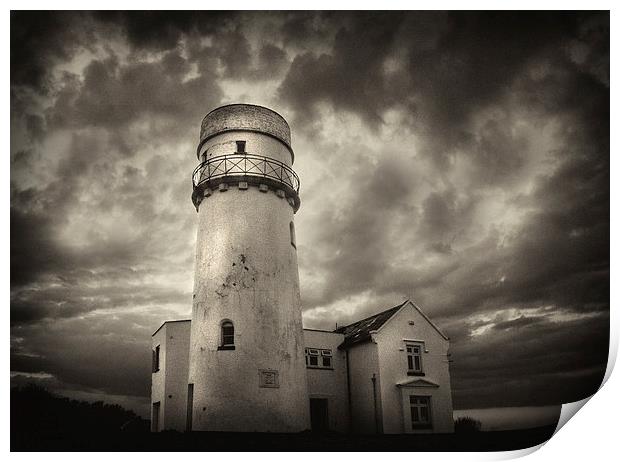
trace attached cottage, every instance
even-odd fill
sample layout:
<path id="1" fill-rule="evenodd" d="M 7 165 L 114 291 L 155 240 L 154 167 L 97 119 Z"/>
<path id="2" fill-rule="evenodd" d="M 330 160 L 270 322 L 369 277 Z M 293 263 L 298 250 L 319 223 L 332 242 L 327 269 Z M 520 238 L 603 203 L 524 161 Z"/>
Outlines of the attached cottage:
<path id="1" fill-rule="evenodd" d="M 312 430 L 361 433 L 453 433 L 452 401 L 449 368 L 449 340 L 412 300 L 402 304 L 334 331 L 304 329 L 305 356 L 311 426 Z M 188 384 L 188 360 L 190 340 L 190 320 L 165 322 L 153 335 L 152 416 L 153 431 L 168 429 L 183 431 L 192 430 L 192 411 L 188 412 L 194 399 L 192 384 Z M 227 348 L 235 349 L 234 331 L 229 326 L 224 326 Z M 249 377 L 236 377 L 232 382 L 254 379 Z M 275 382 L 262 387 L 281 386 Z"/>

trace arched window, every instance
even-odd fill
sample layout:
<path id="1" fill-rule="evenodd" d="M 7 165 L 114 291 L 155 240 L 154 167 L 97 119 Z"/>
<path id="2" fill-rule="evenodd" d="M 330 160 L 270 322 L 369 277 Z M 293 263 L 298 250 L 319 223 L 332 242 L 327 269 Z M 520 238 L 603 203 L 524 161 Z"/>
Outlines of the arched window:
<path id="1" fill-rule="evenodd" d="M 295 230 L 293 221 L 291 221 L 289 225 L 291 245 L 296 248 L 296 243 Z"/>
<path id="2" fill-rule="evenodd" d="M 220 349 L 235 349 L 234 342 L 234 326 L 231 320 L 224 320 L 221 324 L 221 342 Z"/>

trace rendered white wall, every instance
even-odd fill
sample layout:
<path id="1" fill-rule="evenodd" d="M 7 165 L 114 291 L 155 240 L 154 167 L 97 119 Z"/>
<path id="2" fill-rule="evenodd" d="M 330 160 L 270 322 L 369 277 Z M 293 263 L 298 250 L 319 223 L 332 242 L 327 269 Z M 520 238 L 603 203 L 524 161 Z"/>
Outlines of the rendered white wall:
<path id="1" fill-rule="evenodd" d="M 349 419 L 347 385 L 347 374 L 346 351 L 337 349 L 344 340 L 344 335 L 339 333 L 304 330 L 304 340 L 306 348 L 332 349 L 332 369 L 308 368 L 307 374 L 309 398 L 320 398 L 328 400 L 328 422 L 330 430 L 344 433 L 349 430 Z"/>
<path id="2" fill-rule="evenodd" d="M 380 421 L 381 411 L 381 380 L 378 360 L 378 352 L 377 345 L 371 341 L 352 346 L 348 351 L 349 359 L 349 369 L 351 396 L 351 430 L 356 433 L 369 433 L 381 432 L 381 422 L 375 422 L 375 414 L 372 377 L 375 373 L 376 381 L 377 413 Z"/>
<path id="3" fill-rule="evenodd" d="M 409 404 L 409 395 L 431 396 L 431 414 L 433 426 L 432 430 L 418 430 L 414 432 L 453 432 L 452 401 L 448 357 L 449 341 L 444 339 L 435 329 L 411 304 L 407 304 L 383 326 L 378 333 L 374 334 L 378 348 L 378 358 L 381 370 L 382 388 L 383 429 L 385 433 L 407 433 L 412 432 Z M 404 340 L 419 340 L 423 342 L 426 350 L 422 355 L 423 371 L 425 375 L 420 377 L 408 376 L 407 357 Z M 397 383 L 414 379 L 424 379 L 439 384 L 438 388 L 415 387 L 417 388 L 397 387 Z M 409 325 L 410 320 L 415 324 Z"/>
<path id="4" fill-rule="evenodd" d="M 185 431 L 186 424 L 187 392 L 189 357 L 190 320 L 166 322 L 152 337 L 152 349 L 160 345 L 160 370 L 152 374 L 151 409 L 153 413 L 153 403 L 160 402 L 159 431 L 168 430 Z M 153 415 L 150 419 L 153 423 Z"/>
<path id="5" fill-rule="evenodd" d="M 292 157 L 290 152 L 284 144 L 277 139 L 254 132 L 239 130 L 241 131 L 226 132 L 207 140 L 201 148 L 200 155 L 201 162 L 205 153 L 210 158 L 218 156 L 235 154 L 237 149 L 236 141 L 246 141 L 245 151 L 249 154 L 265 156 L 275 159 L 284 163 L 290 167 L 292 164 Z"/>
<path id="6" fill-rule="evenodd" d="M 164 428 L 165 384 L 166 373 L 167 373 L 165 366 L 165 348 L 166 344 L 165 323 L 152 337 L 152 350 L 155 350 L 156 346 L 160 345 L 160 367 L 159 371 L 152 373 L 151 396 L 151 416 L 152 430 L 160 431 Z M 156 420 L 156 418 L 153 414 L 153 404 L 159 402 L 160 402 L 158 425 L 158 429 L 153 429 L 153 424 Z"/>
<path id="7" fill-rule="evenodd" d="M 165 378 L 165 429 L 169 430 L 186 431 L 187 388 L 188 382 L 189 356 L 190 321 L 167 322 L 164 328 L 166 337 Z"/>

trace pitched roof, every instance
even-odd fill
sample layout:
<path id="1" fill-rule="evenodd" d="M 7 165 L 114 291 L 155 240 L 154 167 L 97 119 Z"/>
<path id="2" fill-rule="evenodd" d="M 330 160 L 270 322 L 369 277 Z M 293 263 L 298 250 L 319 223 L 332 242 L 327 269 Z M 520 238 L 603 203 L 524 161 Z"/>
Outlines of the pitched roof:
<path id="1" fill-rule="evenodd" d="M 448 336 L 445 335 L 442 331 L 413 301 L 410 302 L 413 306 L 428 323 L 446 340 L 450 340 Z"/>
<path id="2" fill-rule="evenodd" d="M 345 339 L 341 347 L 346 348 L 352 345 L 370 340 L 371 336 L 371 333 L 379 329 L 386 322 L 401 308 L 409 301 L 407 300 L 401 304 L 372 316 L 343 327 L 338 328 L 334 332 L 344 334 Z"/>

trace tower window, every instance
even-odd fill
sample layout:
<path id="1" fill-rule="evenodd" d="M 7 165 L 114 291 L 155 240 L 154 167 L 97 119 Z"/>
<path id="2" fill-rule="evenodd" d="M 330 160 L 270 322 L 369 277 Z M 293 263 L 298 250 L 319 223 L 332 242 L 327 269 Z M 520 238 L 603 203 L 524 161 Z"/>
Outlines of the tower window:
<path id="1" fill-rule="evenodd" d="M 236 141 L 236 153 L 245 153 L 246 145 L 246 141 Z"/>
<path id="2" fill-rule="evenodd" d="M 289 225 L 290 237 L 291 245 L 296 248 L 296 244 L 295 229 L 293 221 L 291 221 Z"/>
<path id="3" fill-rule="evenodd" d="M 226 320 L 221 322 L 221 342 L 220 347 L 217 348 L 220 350 L 235 350 L 234 339 L 234 326 L 232 321 Z"/>

